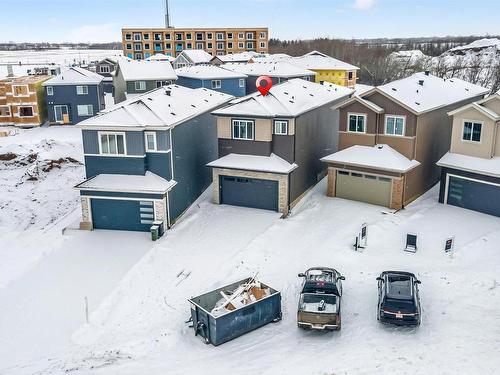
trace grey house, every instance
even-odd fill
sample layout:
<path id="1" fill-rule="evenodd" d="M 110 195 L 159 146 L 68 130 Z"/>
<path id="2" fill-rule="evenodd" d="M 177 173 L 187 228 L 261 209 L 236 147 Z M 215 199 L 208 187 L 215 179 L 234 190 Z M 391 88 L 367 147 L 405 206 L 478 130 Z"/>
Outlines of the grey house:
<path id="1" fill-rule="evenodd" d="M 109 93 L 113 93 L 113 73 L 115 70 L 117 65 L 117 61 L 110 58 L 106 58 L 96 63 L 96 73 L 103 76 L 104 78 L 103 82 L 104 86 L 104 92 Z"/>
<path id="2" fill-rule="evenodd" d="M 338 149 L 338 113 L 330 110 L 332 105 L 349 97 L 354 90 L 331 84 L 322 85 L 299 79 L 292 79 L 284 83 L 273 87 L 265 97 L 257 93 L 233 100 L 227 107 L 211 112 L 217 117 L 218 145 L 219 158 L 208 165 L 213 171 L 214 201 L 219 203 L 264 209 L 276 211 L 286 214 L 298 202 L 305 192 L 325 176 L 326 167 L 320 162 L 320 158 Z"/>
<path id="3" fill-rule="evenodd" d="M 43 84 L 46 95 L 47 117 L 50 124 L 76 124 L 93 116 L 104 108 L 104 91 L 103 76 L 79 67 L 72 67 L 60 74 L 44 82 Z"/>
<path id="4" fill-rule="evenodd" d="M 82 211 L 81 229 L 106 229 L 140 231 L 149 231 L 153 221 L 162 220 L 169 228 L 211 183 L 210 170 L 204 165 L 217 157 L 216 122 L 210 112 L 230 100 L 231 96 L 205 89 L 191 89 L 172 84 L 125 101 L 80 124 L 82 130 L 84 154 L 87 179 L 75 187 L 80 191 Z"/>
<path id="5" fill-rule="evenodd" d="M 113 75 L 114 97 L 115 103 L 119 103 L 127 99 L 169 84 L 178 79 L 169 61 L 165 61 L 120 59 Z"/>

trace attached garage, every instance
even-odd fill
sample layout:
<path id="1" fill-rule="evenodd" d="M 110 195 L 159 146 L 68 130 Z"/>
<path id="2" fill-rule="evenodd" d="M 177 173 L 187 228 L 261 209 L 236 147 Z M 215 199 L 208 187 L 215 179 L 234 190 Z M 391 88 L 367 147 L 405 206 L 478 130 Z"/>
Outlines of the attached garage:
<path id="1" fill-rule="evenodd" d="M 390 178 L 350 171 L 346 171 L 338 170 L 336 178 L 336 191 L 335 195 L 340 198 L 359 201 L 382 206 L 389 207 L 391 203 L 391 197 L 392 181 Z"/>
<path id="2" fill-rule="evenodd" d="M 224 204 L 278 211 L 279 206 L 278 181 L 223 175 L 219 177 L 219 195 L 220 203 Z"/>
<path id="3" fill-rule="evenodd" d="M 115 199 L 100 199 L 90 198 L 93 229 L 129 230 L 127 231 L 149 231 L 154 219 L 154 209 L 152 201 L 121 200 Z"/>

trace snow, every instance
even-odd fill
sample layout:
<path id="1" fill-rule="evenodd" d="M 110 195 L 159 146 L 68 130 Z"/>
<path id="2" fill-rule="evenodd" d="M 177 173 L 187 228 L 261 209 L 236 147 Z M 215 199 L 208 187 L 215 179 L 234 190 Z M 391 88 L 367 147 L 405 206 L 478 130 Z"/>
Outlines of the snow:
<path id="1" fill-rule="evenodd" d="M 151 193 L 151 194 L 160 193 L 165 193 L 173 188 L 176 183 L 173 179 L 169 181 L 153 173 L 148 171 L 144 176 L 140 175 L 103 174 L 100 174 L 85 181 L 76 186 L 79 190 L 103 191 L 124 192 Z"/>
<path id="2" fill-rule="evenodd" d="M 174 57 L 160 53 L 157 53 L 145 59 L 148 61 L 168 61 L 172 63 L 175 59 Z"/>
<path id="3" fill-rule="evenodd" d="M 291 164 L 286 161 L 275 154 L 271 154 L 269 157 L 265 156 L 261 156 L 241 154 L 229 154 L 207 164 L 207 166 L 215 168 L 223 168 L 243 170 L 258 171 L 276 173 L 285 174 L 289 173 L 298 167 L 295 163 Z"/>
<path id="4" fill-rule="evenodd" d="M 457 78 L 443 79 L 430 74 L 420 73 L 416 73 L 408 77 L 377 87 L 377 90 L 394 99 L 408 108 L 417 114 L 428 112 L 445 106 L 478 96 L 487 94 L 489 90 L 477 85 L 472 84 Z M 423 80 L 422 86 L 418 83 Z"/>
<path id="5" fill-rule="evenodd" d="M 118 75 L 118 68 L 121 72 L 125 81 L 152 80 L 176 80 L 177 77 L 171 63 L 167 61 L 157 61 L 137 60 L 125 59 L 123 58 L 118 60 L 118 66 L 115 72 Z"/>
<path id="6" fill-rule="evenodd" d="M 495 157 L 487 159 L 472 156 L 453 153 L 446 153 L 437 163 L 438 166 L 453 168 L 455 169 L 478 173 L 490 176 L 500 177 L 500 157 Z"/>
<path id="7" fill-rule="evenodd" d="M 500 39 L 496 38 L 485 38 L 477 40 L 476 40 L 466 45 L 462 46 L 455 47 L 451 49 L 450 48 L 450 52 L 462 51 L 466 50 L 477 49 L 482 49 L 492 47 L 496 47 L 499 51 L 500 49 Z"/>
<path id="8" fill-rule="evenodd" d="M 421 164 L 415 160 L 410 160 L 389 146 L 384 144 L 384 145 L 367 146 L 355 145 L 322 158 L 322 162 L 344 164 L 354 166 L 372 168 L 394 172 L 405 173 Z"/>
<path id="9" fill-rule="evenodd" d="M 329 56 L 317 51 L 313 51 L 309 53 L 299 57 L 293 57 L 288 60 L 290 63 L 305 69 L 316 70 L 358 70 L 359 68 L 355 66 Z"/>
<path id="10" fill-rule="evenodd" d="M 237 62 L 241 63 L 245 63 L 260 55 L 256 52 L 252 51 L 244 51 L 246 52 L 241 52 L 239 53 L 222 55 L 216 56 L 221 62 L 226 63 Z"/>
<path id="11" fill-rule="evenodd" d="M 100 75 L 85 69 L 77 67 L 72 67 L 67 70 L 45 82 L 44 82 L 43 86 L 67 85 L 80 84 L 98 84 L 103 81 L 104 77 Z"/>
<path id="12" fill-rule="evenodd" d="M 355 92 L 355 95 L 360 96 L 362 96 L 367 92 L 373 89 L 375 87 L 371 85 L 361 84 L 356 84 L 354 88 Z"/>
<path id="13" fill-rule="evenodd" d="M 305 77 L 307 76 L 312 77 L 316 75 L 316 73 L 311 71 L 291 64 L 283 61 L 273 61 L 269 62 L 257 62 L 245 64 L 235 63 L 229 63 L 221 65 L 222 68 L 235 72 L 245 74 L 249 76 L 259 76 L 266 75 L 270 77 L 285 78 Z"/>
<path id="14" fill-rule="evenodd" d="M 180 53 L 186 58 L 191 62 L 194 64 L 202 64 L 209 63 L 213 58 L 213 56 L 202 49 L 197 49 L 199 50 L 184 50 Z M 179 58 L 178 56 L 176 60 Z"/>
<path id="15" fill-rule="evenodd" d="M 214 65 L 196 65 L 187 67 L 180 68 L 175 70 L 177 76 L 182 77 L 198 79 L 214 79 L 237 78 L 244 78 L 248 77 L 245 74 L 231 71 Z"/>
<path id="16" fill-rule="evenodd" d="M 345 87 L 332 84 L 319 84 L 297 78 L 286 81 L 271 88 L 267 95 L 263 96 L 259 93 L 254 93 L 241 98 L 235 99 L 227 107 L 214 111 L 213 114 L 220 115 L 242 115 L 272 117 L 296 117 L 303 113 L 333 102 L 348 97 L 354 90 Z"/>

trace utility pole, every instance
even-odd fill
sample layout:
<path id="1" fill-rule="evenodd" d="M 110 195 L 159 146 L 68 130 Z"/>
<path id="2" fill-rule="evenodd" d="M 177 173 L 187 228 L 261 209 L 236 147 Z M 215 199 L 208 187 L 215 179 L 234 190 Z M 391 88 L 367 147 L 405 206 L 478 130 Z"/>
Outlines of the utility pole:
<path id="1" fill-rule="evenodd" d="M 165 26 L 167 29 L 172 27 L 170 23 L 170 15 L 169 0 L 165 0 Z"/>

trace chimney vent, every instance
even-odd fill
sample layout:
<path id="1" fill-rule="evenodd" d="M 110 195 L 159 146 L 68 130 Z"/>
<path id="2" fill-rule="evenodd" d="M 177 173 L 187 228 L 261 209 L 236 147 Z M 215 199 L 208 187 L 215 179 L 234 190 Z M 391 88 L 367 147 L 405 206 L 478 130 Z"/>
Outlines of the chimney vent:
<path id="1" fill-rule="evenodd" d="M 421 87 L 422 86 L 424 85 L 424 80 L 419 80 L 418 83 Z"/>
<path id="2" fill-rule="evenodd" d="M 428 70 L 427 70 L 424 72 L 426 76 L 429 76 L 430 75 L 430 71 Z"/>

